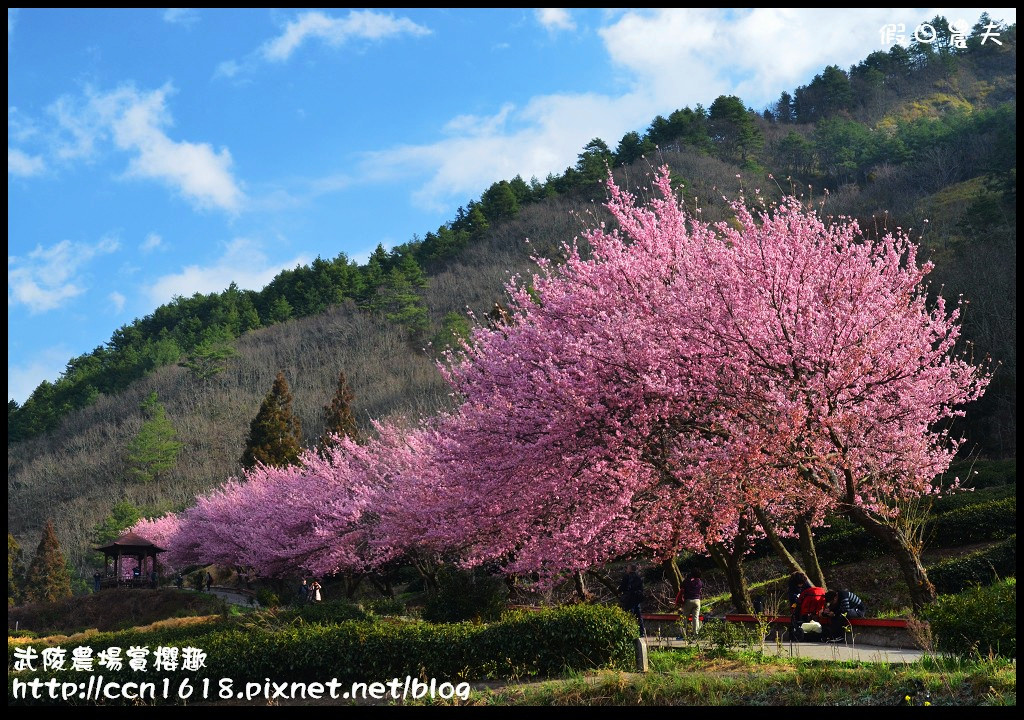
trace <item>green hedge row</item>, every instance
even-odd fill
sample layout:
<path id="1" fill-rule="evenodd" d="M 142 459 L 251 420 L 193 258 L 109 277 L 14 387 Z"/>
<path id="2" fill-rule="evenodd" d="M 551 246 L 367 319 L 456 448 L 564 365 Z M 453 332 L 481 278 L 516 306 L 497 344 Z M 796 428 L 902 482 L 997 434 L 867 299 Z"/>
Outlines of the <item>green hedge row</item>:
<path id="1" fill-rule="evenodd" d="M 571 672 L 604 667 L 630 668 L 634 658 L 634 640 L 639 632 L 634 619 L 617 607 L 579 605 L 531 613 L 520 611 L 508 614 L 499 621 L 488 625 L 465 623 L 441 624 L 394 621 L 350 621 L 335 625 L 300 624 L 268 629 L 254 628 L 224 630 L 170 645 L 199 647 L 207 653 L 206 667 L 198 672 L 147 673 L 146 680 L 170 678 L 172 683 L 188 676 L 191 680 L 231 678 L 236 684 L 247 681 L 324 681 L 336 677 L 341 683 L 382 681 L 405 676 L 435 678 L 440 682 L 553 676 Z M 130 671 L 112 672 L 102 671 L 107 680 L 121 680 L 133 677 Z M 21 679 L 54 677 L 50 674 L 11 673 Z M 59 678 L 82 680 L 81 674 L 60 673 Z M 106 645 L 88 643 L 98 650 Z"/>
<path id="2" fill-rule="evenodd" d="M 1016 459 L 1007 459 L 1005 460 L 994 460 L 960 461 L 953 463 L 946 474 L 949 477 L 961 477 L 964 487 L 972 487 L 978 489 L 1004 485 L 1016 485 Z"/>
<path id="3" fill-rule="evenodd" d="M 346 621 L 367 619 L 367 615 L 359 606 L 344 600 L 314 603 L 278 612 L 277 617 L 285 621 L 300 619 L 306 623 L 317 624 L 335 624 Z"/>
<path id="4" fill-rule="evenodd" d="M 971 586 L 988 585 L 1004 577 L 1015 576 L 1015 535 L 1011 535 L 1008 539 L 992 547 L 957 558 L 947 559 L 927 569 L 929 579 L 935 586 L 938 593 L 943 594 L 958 593 Z"/>
<path id="5" fill-rule="evenodd" d="M 949 497 L 945 511 L 932 517 L 926 530 L 928 547 L 950 547 L 1005 538 L 1016 533 L 1016 505 L 1015 488 L 1001 487 L 975 493 L 964 493 Z M 864 529 L 844 519 L 837 519 L 832 522 L 830 527 L 821 530 L 816 538 L 816 549 L 823 563 L 829 565 L 850 563 L 886 554 L 887 548 Z"/>
<path id="6" fill-rule="evenodd" d="M 940 650 L 954 654 L 987 656 L 990 652 L 1010 658 L 1016 658 L 1016 595 L 1015 578 L 1008 578 L 992 585 L 976 588 L 954 595 L 941 595 L 936 603 L 920 610 L 921 617 L 929 622 L 933 636 Z"/>
<path id="7" fill-rule="evenodd" d="M 961 508 L 1016 496 L 1016 485 L 1000 485 L 972 491 L 966 491 L 943 497 L 936 500 L 933 506 L 933 513 L 937 515 Z"/>
<path id="8" fill-rule="evenodd" d="M 949 547 L 1009 537 L 1016 533 L 1016 498 L 1015 496 L 960 508 L 934 517 L 930 522 L 928 541 L 930 545 L 940 547 Z"/>

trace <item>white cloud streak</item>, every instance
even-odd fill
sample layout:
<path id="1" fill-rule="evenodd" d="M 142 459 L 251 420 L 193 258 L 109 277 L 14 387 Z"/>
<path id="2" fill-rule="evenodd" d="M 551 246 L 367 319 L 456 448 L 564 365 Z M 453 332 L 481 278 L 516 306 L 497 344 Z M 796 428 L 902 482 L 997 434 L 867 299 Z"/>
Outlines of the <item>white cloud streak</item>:
<path id="1" fill-rule="evenodd" d="M 302 255 L 290 260 L 278 263 L 271 263 L 257 242 L 246 238 L 236 238 L 227 244 L 223 254 L 210 265 L 188 265 L 178 272 L 165 275 L 148 285 L 145 290 L 153 306 L 168 302 L 176 296 L 190 296 L 195 293 L 221 292 L 233 281 L 242 289 L 261 289 L 282 270 L 311 262 L 308 258 Z"/>
<path id="2" fill-rule="evenodd" d="M 167 8 L 163 14 L 163 20 L 168 23 L 191 27 L 199 21 L 199 15 L 195 8 Z"/>
<path id="3" fill-rule="evenodd" d="M 79 243 L 64 240 L 48 248 L 38 246 L 25 257 L 8 256 L 8 308 L 23 304 L 34 314 L 56 309 L 68 300 L 85 292 L 85 279 L 78 271 L 97 256 L 113 253 L 120 247 L 117 239 L 105 237 L 95 244 Z"/>
<path id="4" fill-rule="evenodd" d="M 46 166 L 44 159 L 40 156 L 36 155 L 29 155 L 21 150 L 8 146 L 8 174 L 19 177 L 31 177 L 45 172 Z"/>
<path id="5" fill-rule="evenodd" d="M 98 151 L 98 142 L 109 138 L 118 149 L 132 154 L 124 176 L 159 181 L 173 188 L 198 208 L 216 208 L 231 212 L 240 211 L 246 197 L 231 171 L 233 161 L 228 148 L 214 149 L 210 144 L 172 140 L 165 130 L 174 123 L 165 102 L 174 89 L 166 85 L 158 90 L 142 92 L 129 85 L 110 92 L 102 93 L 89 89 L 84 104 L 64 95 L 49 108 L 63 133 L 56 142 L 56 154 L 63 159 L 88 159 Z"/>
<path id="6" fill-rule="evenodd" d="M 539 8 L 535 10 L 535 16 L 538 22 L 549 31 L 553 32 L 561 30 L 571 31 L 576 29 L 576 24 L 573 20 L 569 12 L 564 8 Z"/>
<path id="7" fill-rule="evenodd" d="M 351 11 L 344 17 L 332 17 L 320 11 L 315 11 L 303 13 L 287 24 L 281 35 L 269 41 L 261 48 L 263 59 L 279 62 L 288 60 L 295 50 L 310 39 L 318 39 L 333 47 L 338 47 L 353 39 L 378 40 L 404 35 L 421 36 L 430 34 L 431 30 L 406 18 L 367 10 Z"/>
<path id="8" fill-rule="evenodd" d="M 162 238 L 159 234 L 152 232 L 148 234 L 139 247 L 140 251 L 144 253 L 148 253 L 160 248 L 164 247 Z"/>
<path id="9" fill-rule="evenodd" d="M 120 313 L 124 308 L 126 301 L 126 297 L 118 291 L 112 291 L 108 296 L 108 298 L 111 302 L 115 313 Z"/>

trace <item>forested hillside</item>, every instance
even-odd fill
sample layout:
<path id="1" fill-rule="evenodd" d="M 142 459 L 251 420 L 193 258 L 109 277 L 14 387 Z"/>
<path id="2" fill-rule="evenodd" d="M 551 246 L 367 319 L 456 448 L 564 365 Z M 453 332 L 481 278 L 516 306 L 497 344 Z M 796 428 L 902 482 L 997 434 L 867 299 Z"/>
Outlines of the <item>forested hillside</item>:
<path id="1" fill-rule="evenodd" d="M 1015 456 L 1015 25 L 1002 31 L 1000 46 L 971 37 L 964 49 L 954 47 L 944 20 L 934 19 L 940 41 L 873 53 L 849 70 L 832 66 L 759 112 L 731 95 L 655 118 L 647 129 L 626 133 L 615 146 L 595 137 L 580 153 L 577 165 L 544 180 L 499 180 L 443 226 L 388 251 L 380 247 L 362 267 L 343 255 L 284 272 L 260 292 L 229 288 L 221 293 L 181 298 L 114 332 L 108 344 L 72 360 L 57 383 L 43 382 L 22 407 L 9 402 L 9 527 L 25 547 L 33 544 L 48 516 L 73 562 L 83 565 L 94 527 L 124 500 L 148 513 L 185 507 L 199 493 L 236 473 L 250 423 L 279 370 L 285 372 L 308 445 L 316 442 L 340 371 L 344 371 L 355 393 L 355 413 L 365 430 L 373 417 L 432 414 L 451 401 L 435 363 L 439 349 L 468 330 L 467 306 L 482 323 L 502 296 L 502 285 L 512 273 L 529 272 L 531 254 L 557 258 L 561 244 L 604 217 L 602 182 L 610 166 L 625 185 L 642 193 L 652 166 L 667 163 L 689 207 L 700 208 L 705 219 L 727 219 L 729 208 L 723 199 L 756 189 L 769 198 L 794 193 L 821 206 L 823 214 L 855 216 L 870 232 L 909 227 L 936 265 L 932 286 L 948 298 L 965 297 L 964 349 L 997 364 L 992 386 L 962 424 L 971 451 L 994 457 Z M 154 391 L 182 446 L 171 468 L 145 480 L 131 472 L 131 448 L 148 418 L 141 405 Z"/>

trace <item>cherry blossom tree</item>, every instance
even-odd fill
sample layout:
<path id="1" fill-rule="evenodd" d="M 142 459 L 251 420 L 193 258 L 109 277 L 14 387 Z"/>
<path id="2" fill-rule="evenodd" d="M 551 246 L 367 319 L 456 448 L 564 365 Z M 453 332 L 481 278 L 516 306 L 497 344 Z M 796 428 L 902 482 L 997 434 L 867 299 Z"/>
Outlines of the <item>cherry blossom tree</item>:
<path id="1" fill-rule="evenodd" d="M 170 534 L 171 562 L 197 561 L 250 566 L 270 576 L 357 570 L 403 560 L 429 564 L 443 558 L 554 577 L 639 553 L 662 559 L 684 549 L 709 554 L 725 569 L 737 608 L 750 608 L 741 562 L 760 525 L 772 538 L 820 523 L 827 513 L 844 513 L 885 543 L 904 572 L 915 606 L 935 598 L 913 539 L 901 519 L 903 502 L 940 492 L 937 482 L 961 444 L 948 433 L 949 421 L 984 392 L 990 374 L 956 353 L 960 312 L 927 295 L 928 263 L 918 265 L 915 245 L 901 231 L 878 239 L 866 237 L 852 219 L 823 219 L 793 198 L 756 215 L 740 199 L 734 222 L 711 225 L 680 208 L 664 169 L 655 182 L 656 196 L 645 204 L 610 183 L 610 207 L 616 228 L 601 226 L 565 248 L 563 262 L 541 261 L 532 279 L 511 281 L 500 321 L 478 327 L 459 351 L 451 352 L 440 366 L 460 402 L 456 410 L 415 427 L 394 423 L 376 425 L 377 436 L 362 445 L 342 437 L 323 455 L 306 451 L 297 467 L 260 467 L 199 499 L 195 507 L 152 530 Z"/>
<path id="2" fill-rule="evenodd" d="M 661 196 L 640 207 L 629 194 L 609 184 L 617 229 L 598 228 L 586 237 L 587 257 L 577 244 L 565 246 L 565 263 L 540 262 L 540 272 L 528 282 L 509 285 L 511 323 L 475 331 L 463 357 L 445 372 L 464 403 L 446 431 L 439 457 L 461 476 L 463 514 L 453 534 L 473 539 L 476 560 L 508 557 L 510 570 L 577 569 L 646 547 L 663 553 L 683 546 L 699 551 L 745 535 L 746 511 L 813 499 L 817 509 L 843 512 L 885 542 L 902 568 L 916 605 L 935 597 L 913 544 L 897 523 L 900 500 L 938 492 L 936 481 L 960 446 L 946 431 L 947 422 L 984 391 L 988 374 L 953 352 L 959 333 L 959 310 L 948 311 L 942 297 L 930 302 L 924 280 L 932 265 L 916 263 L 916 247 L 902 232 L 871 240 L 849 218 L 826 223 L 793 198 L 756 217 L 742 202 L 735 203 L 736 223 L 711 226 L 686 213 L 674 199 L 666 171 L 655 182 Z"/>

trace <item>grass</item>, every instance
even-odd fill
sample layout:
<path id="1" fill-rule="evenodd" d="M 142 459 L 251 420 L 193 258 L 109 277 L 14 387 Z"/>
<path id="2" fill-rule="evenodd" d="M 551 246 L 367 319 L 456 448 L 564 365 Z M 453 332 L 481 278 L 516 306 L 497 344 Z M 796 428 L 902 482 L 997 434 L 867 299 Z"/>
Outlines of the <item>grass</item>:
<path id="1" fill-rule="evenodd" d="M 599 672 L 543 682 L 474 690 L 466 704 L 499 706 L 516 705 L 679 705 L 720 706 L 897 705 L 920 684 L 930 695 L 932 705 L 1016 705 L 1016 672 L 1014 663 L 998 660 L 972 662 L 934 657 L 919 665 L 889 665 L 873 663 L 842 663 L 771 657 L 752 657 L 749 651 L 696 654 L 692 651 L 665 651 L 656 662 L 652 656 L 652 671 L 646 674 L 615 672 Z M 435 700 L 432 704 L 456 704 Z"/>

